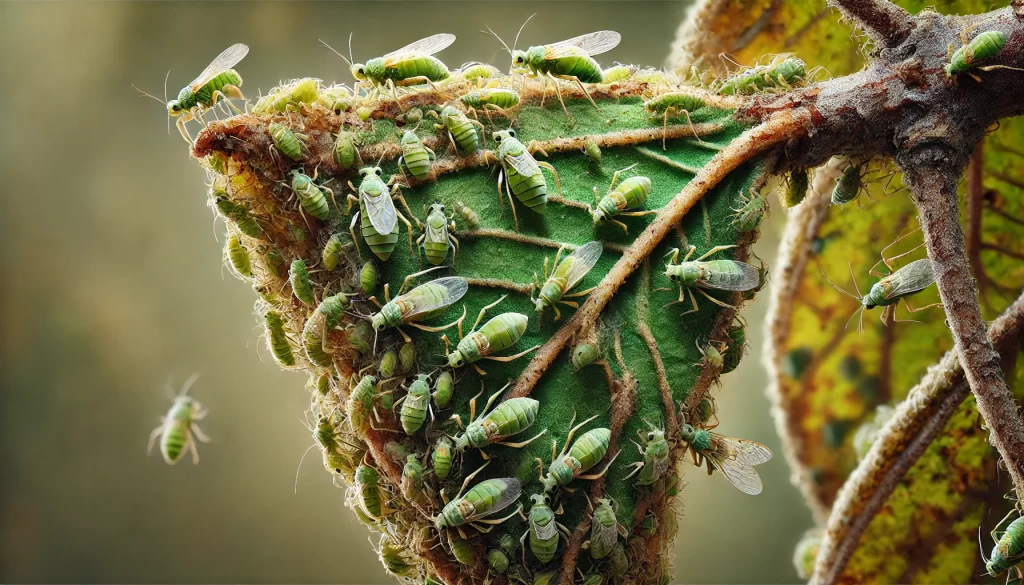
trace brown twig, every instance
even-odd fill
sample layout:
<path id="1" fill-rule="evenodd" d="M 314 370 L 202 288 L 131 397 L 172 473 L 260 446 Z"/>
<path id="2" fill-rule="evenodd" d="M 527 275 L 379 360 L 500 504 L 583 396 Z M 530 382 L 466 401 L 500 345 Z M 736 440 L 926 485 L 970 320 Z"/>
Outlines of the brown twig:
<path id="1" fill-rule="evenodd" d="M 891 47 L 901 44 L 915 28 L 915 22 L 909 13 L 900 7 L 887 0 L 829 0 L 828 5 L 838 9 L 845 17 L 849 18 L 865 29 L 867 33 L 880 47 Z"/>
<path id="2" fill-rule="evenodd" d="M 967 213 L 966 232 L 966 252 L 971 268 L 971 272 L 977 280 L 980 296 L 985 298 L 986 283 L 987 277 L 980 257 L 982 225 L 984 161 L 984 141 L 979 141 L 970 159 L 967 172 L 967 190 L 966 209 Z"/>
<path id="3" fill-rule="evenodd" d="M 479 228 L 474 230 L 459 233 L 461 238 L 468 239 L 487 237 L 499 238 L 524 244 L 556 249 L 563 248 L 568 251 L 573 251 L 579 247 L 578 245 L 560 242 L 542 237 L 530 236 L 517 232 L 493 228 Z M 626 247 L 622 245 L 610 242 L 602 242 L 604 249 L 610 251 L 618 253 L 625 253 Z"/>
<path id="4" fill-rule="evenodd" d="M 640 293 L 636 308 L 636 317 L 638 333 L 647 345 L 653 360 L 666 419 L 666 430 L 669 437 L 678 437 L 679 424 L 676 414 L 676 407 L 673 400 L 671 387 L 668 381 L 666 368 L 662 359 L 655 336 L 647 323 L 649 311 L 650 267 L 650 258 L 644 260 L 641 278 Z"/>

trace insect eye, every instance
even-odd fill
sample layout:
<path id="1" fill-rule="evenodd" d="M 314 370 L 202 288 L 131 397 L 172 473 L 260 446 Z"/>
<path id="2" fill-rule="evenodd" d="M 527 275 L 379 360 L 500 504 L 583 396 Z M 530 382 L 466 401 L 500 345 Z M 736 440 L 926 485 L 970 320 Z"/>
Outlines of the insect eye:
<path id="1" fill-rule="evenodd" d="M 654 432 L 650 432 L 648 435 L 648 439 L 649 441 L 653 441 L 655 438 L 655 434 Z"/>
<path id="2" fill-rule="evenodd" d="M 515 136 L 516 138 L 516 132 L 513 130 L 511 129 L 508 131 L 510 136 L 514 138 Z"/>
<path id="3" fill-rule="evenodd" d="M 364 67 L 363 69 L 362 67 L 358 69 L 358 73 L 361 75 L 363 75 L 365 72 Z"/>

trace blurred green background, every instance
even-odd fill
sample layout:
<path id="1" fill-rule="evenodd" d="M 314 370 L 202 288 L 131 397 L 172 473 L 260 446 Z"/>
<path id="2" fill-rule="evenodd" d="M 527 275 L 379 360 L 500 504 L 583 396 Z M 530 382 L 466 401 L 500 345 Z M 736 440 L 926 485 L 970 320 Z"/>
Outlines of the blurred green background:
<path id="1" fill-rule="evenodd" d="M 687 3 L 215 3 L 91 3 L 0 4 L 2 193 L 0 200 L 0 245 L 4 283 L 0 290 L 0 418 L 0 582 L 391 583 L 367 544 L 367 532 L 343 507 L 343 496 L 313 456 L 299 471 L 298 496 L 291 493 L 296 466 L 312 439 L 298 419 L 308 403 L 304 376 L 281 372 L 266 353 L 252 309 L 255 293 L 223 272 L 202 174 L 174 128 L 168 136 L 163 106 L 136 96 L 132 83 L 161 96 L 164 73 L 171 68 L 168 90 L 174 94 L 228 44 L 245 41 L 252 51 L 239 67 L 250 97 L 286 78 L 305 76 L 350 82 L 344 63 L 317 43 L 320 38 L 340 48 L 353 30 L 355 56 L 366 60 L 438 31 L 455 32 L 460 41 L 439 55 L 452 68 L 472 59 L 507 65 L 498 41 L 478 31 L 489 24 L 510 43 L 521 23 L 536 11 L 519 45 L 549 42 L 608 27 L 623 32 L 623 43 L 601 60 L 662 65 Z M 760 355 L 765 296 L 744 313 L 751 327 L 751 353 L 717 393 L 722 432 L 765 442 L 777 452 L 774 460 L 760 468 L 765 492 L 752 498 L 688 465 L 675 566 L 679 583 L 790 583 L 798 581 L 790 562 L 793 546 L 811 519 L 789 477 L 771 422 Z M 202 464 L 168 467 L 156 454 L 146 457 L 147 436 L 170 404 L 162 387 L 171 375 L 176 387 L 193 372 L 203 373 L 192 393 L 212 411 L 203 428 L 215 441 L 201 447 Z M 781 212 L 757 245 L 762 258 L 773 259 Z"/>

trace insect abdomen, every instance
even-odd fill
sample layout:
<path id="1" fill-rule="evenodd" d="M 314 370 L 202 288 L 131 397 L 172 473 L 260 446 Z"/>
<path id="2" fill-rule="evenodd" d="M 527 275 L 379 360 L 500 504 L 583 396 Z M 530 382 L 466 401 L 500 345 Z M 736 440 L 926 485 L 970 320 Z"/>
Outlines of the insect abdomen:
<path id="1" fill-rule="evenodd" d="M 607 453 L 611 434 L 609 429 L 605 428 L 597 428 L 587 432 L 574 443 L 567 456 L 577 459 L 581 463 L 581 467 L 574 475 L 581 473 L 589 469 L 598 463 Z"/>
<path id="2" fill-rule="evenodd" d="M 714 260 L 701 263 L 702 272 L 702 276 L 698 284 L 712 288 L 730 287 L 735 284 L 743 281 L 744 274 L 742 269 L 736 261 L 728 260 Z"/>
<path id="3" fill-rule="evenodd" d="M 582 53 L 578 55 L 565 57 L 546 61 L 547 67 L 550 72 L 556 75 L 574 76 L 584 83 L 601 83 L 603 80 L 603 73 L 598 63 L 592 58 Z"/>
<path id="4" fill-rule="evenodd" d="M 442 241 L 434 241 L 428 238 L 422 244 L 425 254 L 429 262 L 434 265 L 440 265 L 446 258 L 449 247 L 449 243 L 447 239 L 447 230 L 443 232 L 446 238 Z"/>
<path id="5" fill-rule="evenodd" d="M 403 144 L 403 162 L 405 166 L 414 177 L 419 180 L 425 179 L 428 175 L 431 166 L 431 162 L 429 154 L 420 142 L 413 144 Z"/>
<path id="6" fill-rule="evenodd" d="M 389 259 L 395 247 L 398 240 L 398 224 L 396 224 L 393 232 L 385 235 L 379 234 L 372 225 L 364 203 L 360 200 L 360 221 L 361 233 L 367 245 L 378 259 L 385 261 Z"/>
<path id="7" fill-rule="evenodd" d="M 522 175 L 510 166 L 506 166 L 506 179 L 509 183 L 510 188 L 517 198 L 521 202 L 529 208 L 539 213 L 545 209 L 547 202 L 547 188 L 545 179 L 539 170 L 535 175 L 528 177 Z"/>
<path id="8" fill-rule="evenodd" d="M 462 115 L 448 115 L 446 119 L 447 128 L 456 142 L 465 153 L 472 153 L 479 149 L 480 145 L 480 140 L 475 127 L 469 120 Z"/>
<path id="9" fill-rule="evenodd" d="M 287 127 L 279 123 L 273 123 L 269 125 L 268 129 L 275 147 L 283 154 L 294 161 L 299 161 L 302 157 L 302 145 L 297 136 Z"/>
<path id="10" fill-rule="evenodd" d="M 281 315 L 273 311 L 268 311 L 264 317 L 269 347 L 276 360 L 281 366 L 290 367 L 295 365 L 295 361 L 293 351 L 284 328 L 284 324 Z"/>
<path id="11" fill-rule="evenodd" d="M 237 87 L 241 86 L 242 80 L 237 71 L 233 69 L 229 69 L 217 75 L 198 90 L 195 94 L 195 98 L 198 103 L 205 107 L 211 107 L 214 105 L 213 100 L 213 93 L 219 91 L 223 91 L 224 87 L 229 85 Z"/>
<path id="12" fill-rule="evenodd" d="M 514 398 L 505 401 L 487 417 L 488 422 L 495 424 L 501 437 L 506 437 L 520 432 L 530 427 L 535 422 L 539 404 L 536 400 L 528 398 Z"/>
<path id="13" fill-rule="evenodd" d="M 397 85 L 404 85 L 402 81 L 418 77 L 425 77 L 431 81 L 436 82 L 449 77 L 449 70 L 443 62 L 432 56 L 422 55 L 418 56 L 405 58 L 395 63 L 387 69 L 387 76 L 394 80 Z M 422 83 L 418 79 L 415 83 Z"/>
<path id="14" fill-rule="evenodd" d="M 476 333 L 480 335 L 486 340 L 485 350 L 480 355 L 486 355 L 506 349 L 514 345 L 526 331 L 528 320 L 527 316 L 519 313 L 504 313 L 493 318 L 489 321 Z"/>
<path id="15" fill-rule="evenodd" d="M 188 422 L 177 420 L 175 421 L 168 421 L 168 425 L 162 434 L 160 444 L 162 456 L 170 463 L 175 463 L 180 460 L 184 452 L 184 448 L 187 441 L 187 432 Z"/>

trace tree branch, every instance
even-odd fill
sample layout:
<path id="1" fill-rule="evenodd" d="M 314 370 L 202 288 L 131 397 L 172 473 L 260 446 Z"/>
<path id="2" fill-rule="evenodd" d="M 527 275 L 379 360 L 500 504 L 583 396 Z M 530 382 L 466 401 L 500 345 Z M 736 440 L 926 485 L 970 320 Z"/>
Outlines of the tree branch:
<path id="1" fill-rule="evenodd" d="M 828 5 L 839 10 L 846 17 L 854 21 L 865 29 L 868 35 L 881 47 L 894 47 L 903 42 L 910 34 L 916 26 L 913 17 L 903 9 L 888 0 L 829 0 Z"/>
<path id="2" fill-rule="evenodd" d="M 874 444 L 839 492 L 829 518 L 811 582 L 818 585 L 830 585 L 838 580 L 856 549 L 865 530 L 903 478 L 927 447 L 942 430 L 970 391 L 956 353 L 950 350 L 909 393 L 907 399 L 900 403 L 895 414 L 880 432 Z M 1014 352 L 1024 330 L 1024 295 L 1021 295 L 989 328 L 988 337 L 1001 353 Z"/>
<path id="3" fill-rule="evenodd" d="M 965 249 L 964 236 L 959 221 L 957 185 L 960 174 L 966 165 L 967 155 L 936 142 L 928 142 L 919 147 L 908 150 L 898 160 L 908 180 L 920 217 L 929 256 L 933 262 L 940 295 L 966 377 L 977 399 L 979 409 L 990 432 L 990 441 L 999 451 L 1005 462 L 1019 497 L 1024 497 L 1024 427 L 1016 405 L 1003 377 L 999 357 L 987 335 L 978 302 L 977 292 Z"/>

